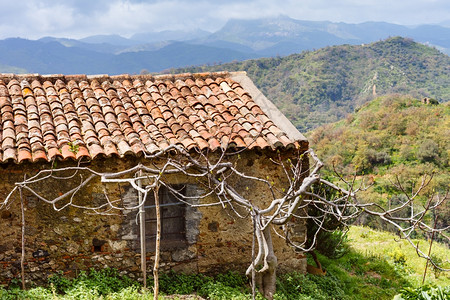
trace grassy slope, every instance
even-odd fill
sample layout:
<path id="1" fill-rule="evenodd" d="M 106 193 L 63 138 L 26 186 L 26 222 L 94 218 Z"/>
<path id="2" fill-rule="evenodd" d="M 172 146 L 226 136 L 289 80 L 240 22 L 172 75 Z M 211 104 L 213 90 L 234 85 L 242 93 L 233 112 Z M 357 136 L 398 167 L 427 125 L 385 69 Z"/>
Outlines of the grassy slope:
<path id="1" fill-rule="evenodd" d="M 320 125 L 340 120 L 357 107 L 373 98 L 373 88 L 375 84 L 377 96 L 392 93 L 406 93 L 422 97 L 431 97 L 443 102 L 450 100 L 450 57 L 434 49 L 403 38 L 392 38 L 363 46 L 353 46 L 347 45 L 328 47 L 314 51 L 308 51 L 284 57 L 258 59 L 212 66 L 195 67 L 173 70 L 173 72 L 192 72 L 226 70 L 230 71 L 245 70 L 249 76 L 268 98 L 273 101 L 301 132 L 305 132 Z"/>
<path id="2" fill-rule="evenodd" d="M 426 262 L 426 260 L 419 257 L 413 247 L 405 240 L 398 239 L 398 237 L 390 233 L 371 229 L 367 227 L 357 226 L 350 227 L 349 235 L 350 243 L 353 249 L 360 253 L 364 253 L 365 257 L 378 257 L 386 259 L 389 263 L 398 265 L 404 256 L 405 260 L 403 265 L 407 276 L 407 280 L 415 287 L 421 285 Z M 425 283 L 439 285 L 450 285 L 450 280 L 449 273 L 433 272 L 433 268 L 429 266 Z M 432 255 L 439 258 L 444 261 L 446 268 L 450 267 L 450 249 L 445 245 L 437 243 L 433 243 L 432 250 Z M 424 240 L 414 239 L 414 244 L 418 243 L 421 251 L 427 253 L 429 246 L 429 242 Z"/>
<path id="3" fill-rule="evenodd" d="M 318 257 L 328 272 L 327 276 L 333 276 L 344 285 L 344 290 L 349 299 L 391 299 L 402 288 L 407 286 L 416 287 L 421 285 L 425 261 L 417 256 L 414 249 L 403 240 L 397 241 L 396 236 L 390 233 L 378 231 L 366 227 L 352 226 L 348 233 L 351 249 L 349 253 L 340 259 L 329 259 L 323 256 Z M 437 278 L 430 267 L 426 279 L 427 284 L 446 286 L 450 286 L 450 278 L 448 273 L 443 273 Z M 447 260 L 446 267 L 450 267 L 448 260 L 450 256 L 450 251 L 447 247 L 434 242 L 432 254 Z M 425 240 L 414 240 L 421 245 L 421 250 L 427 250 L 429 245 Z"/>

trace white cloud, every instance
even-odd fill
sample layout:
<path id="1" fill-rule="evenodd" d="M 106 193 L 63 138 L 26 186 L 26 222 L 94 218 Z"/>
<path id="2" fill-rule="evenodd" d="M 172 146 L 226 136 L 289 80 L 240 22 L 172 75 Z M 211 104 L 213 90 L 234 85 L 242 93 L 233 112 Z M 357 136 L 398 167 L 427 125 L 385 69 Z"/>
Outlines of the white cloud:
<path id="1" fill-rule="evenodd" d="M 171 29 L 190 29 L 199 28 L 207 30 L 218 30 L 229 18 L 253 19 L 284 14 L 296 19 L 321 21 L 326 20 L 341 22 L 356 23 L 368 21 L 382 21 L 405 24 L 437 23 L 447 21 L 450 13 L 450 4 L 448 0 L 307 0 L 300 1 L 296 0 L 277 1 L 273 0 L 254 0 L 248 1 L 230 0 L 226 1 L 152 0 L 68 0 L 64 1 L 44 0 L 13 1 L 9 0 L 0 0 L 0 38 L 19 36 L 29 38 L 37 38 L 48 35 L 78 38 L 96 34 L 118 34 L 129 36 L 137 32 L 157 31 Z"/>

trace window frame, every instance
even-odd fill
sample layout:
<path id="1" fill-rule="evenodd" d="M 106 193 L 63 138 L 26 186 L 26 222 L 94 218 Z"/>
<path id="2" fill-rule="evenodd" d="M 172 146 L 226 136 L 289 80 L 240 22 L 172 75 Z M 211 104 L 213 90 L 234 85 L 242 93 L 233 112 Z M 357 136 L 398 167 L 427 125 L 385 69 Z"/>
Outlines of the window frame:
<path id="1" fill-rule="evenodd" d="M 161 250 L 169 250 L 177 248 L 187 247 L 186 209 L 187 205 L 176 198 L 167 187 L 161 186 L 159 190 L 160 209 L 161 217 L 161 235 L 160 246 Z M 156 244 L 156 207 L 153 193 L 149 193 L 144 203 L 145 217 L 145 236 L 146 246 L 150 249 L 155 248 Z M 184 195 L 186 194 L 186 185 L 182 184 L 178 184 L 170 186 Z M 169 221 L 174 219 L 179 221 L 174 224 Z M 176 230 L 171 229 L 172 225 Z M 169 209 L 173 207 L 177 209 Z"/>

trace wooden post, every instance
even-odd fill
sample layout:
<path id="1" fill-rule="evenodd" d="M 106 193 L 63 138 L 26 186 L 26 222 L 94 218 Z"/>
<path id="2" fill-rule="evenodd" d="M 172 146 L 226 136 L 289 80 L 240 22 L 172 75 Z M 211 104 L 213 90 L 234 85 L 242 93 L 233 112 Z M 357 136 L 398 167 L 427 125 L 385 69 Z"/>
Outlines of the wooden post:
<path id="1" fill-rule="evenodd" d="M 139 202 L 140 208 L 139 206 L 140 234 L 140 239 L 141 261 L 141 268 L 143 277 L 143 281 L 144 289 L 148 288 L 147 287 L 147 273 L 146 268 L 147 270 L 146 261 L 146 244 L 145 221 L 145 207 L 144 209 L 145 200 L 142 194 L 139 190 L 138 195 Z M 141 179 L 139 179 L 138 181 L 138 185 L 141 189 L 142 186 Z M 142 173 L 141 169 L 138 173 L 138 176 L 141 177 Z"/>
<path id="2" fill-rule="evenodd" d="M 157 183 L 153 192 L 154 192 L 156 215 L 157 227 L 155 247 L 155 261 L 153 270 L 154 284 L 154 300 L 158 300 L 159 288 L 159 276 L 158 272 L 159 268 L 160 252 L 160 248 L 161 226 L 160 206 L 159 197 L 159 183 Z"/>
<path id="3" fill-rule="evenodd" d="M 428 257 L 431 258 L 431 254 L 432 246 L 434 238 L 435 230 L 437 223 L 437 216 L 435 216 L 435 220 L 433 228 L 433 232 L 432 232 L 430 244 L 428 253 Z M 427 259 L 425 268 L 422 283 L 422 285 L 424 285 L 426 277 L 428 265 L 429 265 L 429 260 Z"/>
<path id="4" fill-rule="evenodd" d="M 251 275 L 252 295 L 252 300 L 255 300 L 256 298 L 256 279 L 255 260 L 255 249 L 256 229 L 256 224 L 255 217 L 252 212 L 253 233 L 252 240 L 252 271 Z"/>
<path id="5" fill-rule="evenodd" d="M 24 269 L 25 251 L 25 213 L 23 197 L 22 189 L 23 188 L 19 187 L 19 191 L 21 204 L 21 230 L 22 228 L 21 237 L 21 274 L 22 288 L 24 291 L 26 287 L 25 282 L 25 277 L 24 273 L 25 273 Z"/>

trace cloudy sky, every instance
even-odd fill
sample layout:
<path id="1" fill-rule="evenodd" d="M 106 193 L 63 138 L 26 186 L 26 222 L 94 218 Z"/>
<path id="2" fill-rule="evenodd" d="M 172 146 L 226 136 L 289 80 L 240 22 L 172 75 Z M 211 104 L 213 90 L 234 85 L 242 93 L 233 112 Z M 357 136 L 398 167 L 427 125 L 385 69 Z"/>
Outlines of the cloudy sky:
<path id="1" fill-rule="evenodd" d="M 296 19 L 321 21 L 326 20 L 338 22 L 357 23 L 368 21 L 382 21 L 404 25 L 435 24 L 450 26 L 450 0 L 277 0 L 228 0 L 224 1 L 156 0 L 0 0 L 0 38 L 13 37 L 20 37 L 35 39 L 45 36 L 80 38 L 97 34 L 118 34 L 128 37 L 135 33 L 166 30 L 193 29 L 199 28 L 210 31 L 218 30 L 229 18 L 252 18 L 271 17 L 283 14 Z"/>

